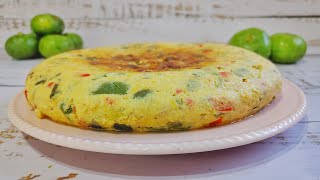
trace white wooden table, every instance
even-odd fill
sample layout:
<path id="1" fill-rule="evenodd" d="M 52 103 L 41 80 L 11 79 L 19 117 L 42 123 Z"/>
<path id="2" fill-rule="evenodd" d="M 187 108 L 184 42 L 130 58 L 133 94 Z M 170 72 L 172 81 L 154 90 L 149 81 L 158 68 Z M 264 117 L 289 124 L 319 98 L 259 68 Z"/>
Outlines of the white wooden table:
<path id="1" fill-rule="evenodd" d="M 0 2 L 0 180 L 24 179 L 49 180 L 74 174 L 74 179 L 86 180 L 115 179 L 221 179 L 225 180 L 242 179 L 254 180 L 259 179 L 289 179 L 320 180 L 320 42 L 320 4 L 320 0 L 299 2 L 283 1 L 239 1 L 233 0 L 228 2 L 220 1 L 214 2 L 203 0 L 195 2 L 190 0 L 160 1 L 144 1 L 140 0 L 119 2 L 115 0 L 101 1 L 73 0 L 69 1 L 4 0 Z M 10 99 L 23 89 L 25 76 L 31 68 L 42 60 L 14 61 L 5 54 L 3 47 L 6 38 L 18 31 L 28 32 L 29 19 L 34 15 L 43 12 L 52 12 L 66 18 L 67 31 L 74 31 L 82 35 L 85 41 L 86 47 L 92 47 L 130 42 L 157 41 L 183 41 L 202 42 L 207 41 L 226 42 L 233 33 L 243 28 L 254 26 L 265 29 L 269 34 L 276 32 L 290 32 L 302 35 L 309 43 L 308 55 L 298 63 L 293 65 L 277 65 L 285 77 L 294 82 L 303 90 L 307 97 L 308 108 L 306 117 L 302 121 L 283 133 L 271 138 L 252 144 L 224 150 L 192 154 L 157 156 L 139 156 L 117 155 L 88 152 L 56 146 L 33 138 L 21 132 L 12 126 L 7 116 L 7 106 Z"/>

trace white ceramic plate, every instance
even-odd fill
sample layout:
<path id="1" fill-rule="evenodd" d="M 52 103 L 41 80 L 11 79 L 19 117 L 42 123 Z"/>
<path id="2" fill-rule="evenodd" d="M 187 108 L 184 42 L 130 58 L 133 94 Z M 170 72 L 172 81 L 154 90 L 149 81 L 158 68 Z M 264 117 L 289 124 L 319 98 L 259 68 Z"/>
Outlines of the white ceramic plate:
<path id="1" fill-rule="evenodd" d="M 168 133 L 148 133 L 144 134 L 118 133 L 101 132 L 89 130 L 85 130 L 55 123 L 46 119 L 38 119 L 30 109 L 24 97 L 23 92 L 19 93 L 12 101 L 9 106 L 9 117 L 13 124 L 22 131 L 34 137 L 44 141 L 62 146 L 83 150 L 108 153 L 121 154 L 138 154 L 142 155 L 161 154 L 176 154 L 200 152 L 222 149 L 248 144 L 262 140 L 280 133 L 289 128 L 303 118 L 306 110 L 306 100 L 302 91 L 294 84 L 288 80 L 284 80 L 282 91 L 271 104 L 256 114 L 245 120 L 231 124 L 207 129 L 180 132 Z"/>

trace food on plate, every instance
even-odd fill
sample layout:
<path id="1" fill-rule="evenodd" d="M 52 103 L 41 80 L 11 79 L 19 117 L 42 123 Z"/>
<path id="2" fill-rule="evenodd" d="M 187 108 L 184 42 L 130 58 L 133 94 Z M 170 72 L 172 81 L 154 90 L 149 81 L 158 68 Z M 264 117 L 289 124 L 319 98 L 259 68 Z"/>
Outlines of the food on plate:
<path id="1" fill-rule="evenodd" d="M 54 56 L 44 61 L 32 69 L 27 77 L 25 94 L 26 98 L 38 117 L 43 118 L 48 117 L 54 121 L 73 126 L 98 130 L 147 132 L 156 131 L 172 131 L 196 129 L 226 124 L 243 119 L 255 113 L 272 101 L 281 88 L 281 75 L 277 69 L 269 60 L 244 49 L 226 45 L 207 43 L 202 44 L 184 43 L 141 43 L 92 49 L 76 50 Z"/>
<path id="2" fill-rule="evenodd" d="M 59 17 L 55 15 L 46 13 L 48 14 L 39 14 L 32 18 L 31 23 L 31 27 L 32 31 L 40 35 L 55 34 L 61 34 L 64 30 L 64 24 L 63 20 Z"/>
<path id="3" fill-rule="evenodd" d="M 268 34 L 264 31 L 260 29 L 256 28 L 249 28 L 240 31 L 233 35 L 229 42 L 229 44 L 235 46 L 247 49 L 261 55 L 262 56 L 268 59 L 271 53 L 271 43 Z"/>
<path id="4" fill-rule="evenodd" d="M 288 33 L 277 33 L 271 36 L 272 51 L 271 56 L 271 60 L 276 63 L 286 64 L 290 64 L 295 63 L 301 59 L 305 54 L 307 49 L 307 45 L 304 39 L 301 37 L 297 35 Z"/>
<path id="5" fill-rule="evenodd" d="M 5 45 L 5 49 L 7 53 L 7 54 L 16 59 L 26 59 L 31 58 L 36 56 L 38 52 L 38 42 L 36 34 L 32 33 L 28 34 L 19 33 L 17 34 L 12 36 L 6 41 Z"/>
<path id="6" fill-rule="evenodd" d="M 76 47 L 74 41 L 70 37 L 63 35 L 57 35 L 53 34 L 55 35 L 47 35 L 41 38 L 40 42 L 39 43 L 39 50 L 42 56 L 46 57 L 47 58 L 64 52 L 76 49 Z"/>

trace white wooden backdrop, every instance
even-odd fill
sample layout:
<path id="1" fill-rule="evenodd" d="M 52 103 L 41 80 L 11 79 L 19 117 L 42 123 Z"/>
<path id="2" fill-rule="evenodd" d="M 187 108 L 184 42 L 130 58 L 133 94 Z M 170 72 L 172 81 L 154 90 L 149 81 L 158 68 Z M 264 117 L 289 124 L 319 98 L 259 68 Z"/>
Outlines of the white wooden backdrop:
<path id="1" fill-rule="evenodd" d="M 205 0 L 34 0 L 0 0 L 0 179 L 18 179 L 29 174 L 38 175 L 35 179 L 52 179 L 73 173 L 78 173 L 77 179 L 217 179 L 293 179 L 320 180 L 320 174 L 320 27 L 320 0 L 219 0 L 215 1 Z M 24 78 L 30 69 L 42 60 L 14 61 L 5 54 L 3 47 L 5 40 L 11 35 L 19 31 L 30 32 L 29 21 L 34 15 L 48 12 L 59 15 L 66 21 L 66 32 L 77 32 L 83 36 L 86 47 L 92 47 L 131 42 L 159 41 L 226 42 L 238 30 L 249 27 L 258 27 L 264 29 L 270 34 L 277 32 L 289 32 L 299 34 L 307 40 L 309 47 L 307 56 L 296 65 L 277 65 L 283 75 L 300 86 L 307 96 L 309 108 L 306 117 L 299 123 L 287 131 L 274 137 L 254 144 L 227 150 L 176 156 L 124 156 L 96 153 L 92 153 L 55 146 L 29 137 L 16 130 L 10 123 L 6 115 L 8 100 L 24 87 Z M 15 137 L 10 138 L 6 133 Z"/>
<path id="2" fill-rule="evenodd" d="M 153 37 L 153 39 L 135 39 L 132 41 L 168 40 L 176 40 L 182 38 L 191 41 L 209 41 L 226 42 L 232 34 L 241 29 L 253 26 L 263 28 L 270 34 L 277 32 L 290 32 L 302 35 L 308 42 L 311 46 L 309 50 L 312 53 L 319 53 L 319 49 L 314 49 L 313 46 L 320 46 L 320 0 L 314 0 L 230 0 L 226 1 L 220 0 L 215 1 L 209 0 L 100 0 L 49 0 L 45 1 L 31 0 L 0 0 L 0 41 L 1 45 L 13 33 L 17 31 L 27 32 L 30 31 L 29 23 L 31 18 L 36 14 L 49 12 L 60 16 L 66 20 L 67 31 L 75 31 L 81 33 L 86 41 L 88 46 L 94 46 L 110 44 L 117 42 L 116 40 L 110 37 L 100 38 L 107 31 L 113 31 L 131 33 L 143 32 Z"/>

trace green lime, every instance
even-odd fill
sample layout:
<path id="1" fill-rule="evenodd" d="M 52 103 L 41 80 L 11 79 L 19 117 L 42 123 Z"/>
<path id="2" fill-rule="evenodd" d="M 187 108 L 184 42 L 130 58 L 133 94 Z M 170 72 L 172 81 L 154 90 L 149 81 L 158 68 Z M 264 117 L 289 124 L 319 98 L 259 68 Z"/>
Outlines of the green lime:
<path id="1" fill-rule="evenodd" d="M 267 33 L 260 29 L 256 28 L 249 28 L 240 31 L 233 35 L 229 42 L 229 44 L 235 46 L 247 49 L 261 55 L 262 56 L 266 58 L 270 57 L 271 51 L 271 45 L 270 40 L 267 34 Z"/>
<path id="2" fill-rule="evenodd" d="M 39 43 L 39 50 L 42 56 L 46 57 L 47 58 L 61 53 L 75 49 L 75 46 L 72 40 L 66 36 L 62 35 L 47 35 L 42 38 L 41 39 Z"/>
<path id="3" fill-rule="evenodd" d="M 286 64 L 290 64 L 295 63 L 301 59 L 305 54 L 307 49 L 307 45 L 304 39 L 298 35 L 286 33 L 278 33 L 271 36 L 272 51 L 271 56 L 271 60 L 276 63 Z"/>
<path id="4" fill-rule="evenodd" d="M 65 35 L 70 38 L 71 38 L 75 45 L 76 49 L 81 49 L 83 46 L 83 41 L 82 39 L 78 34 L 74 33 L 66 33 Z"/>
<path id="5" fill-rule="evenodd" d="M 37 36 L 34 34 L 33 33 L 29 34 L 18 33 L 18 34 L 12 36 L 6 41 L 5 45 L 5 49 L 7 53 L 7 54 L 16 59 L 26 59 L 31 58 L 37 55 L 38 49 L 38 43 Z"/>
<path id="6" fill-rule="evenodd" d="M 63 32 L 64 28 L 64 24 L 63 20 L 59 17 L 52 14 L 40 14 L 32 18 L 31 23 L 31 27 L 33 31 L 34 32 L 40 35 L 55 34 L 60 34 Z"/>

